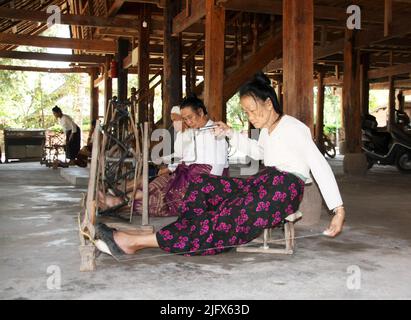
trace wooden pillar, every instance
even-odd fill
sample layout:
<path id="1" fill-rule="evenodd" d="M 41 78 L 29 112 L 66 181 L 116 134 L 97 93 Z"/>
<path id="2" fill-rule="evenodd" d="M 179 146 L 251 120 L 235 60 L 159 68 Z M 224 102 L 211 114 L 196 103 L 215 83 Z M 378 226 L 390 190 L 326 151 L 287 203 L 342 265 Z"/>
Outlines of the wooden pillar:
<path id="1" fill-rule="evenodd" d="M 118 101 L 120 102 L 124 102 L 127 100 L 128 96 L 128 69 L 126 69 L 125 70 L 123 60 L 128 56 L 129 52 L 130 44 L 129 40 L 121 38 L 118 41 L 118 57 L 117 55 L 118 63 Z"/>
<path id="2" fill-rule="evenodd" d="M 284 64 L 283 68 L 284 86 L 284 112 L 297 118 L 303 122 L 313 130 L 313 93 L 314 81 L 313 77 L 314 39 L 314 7 L 313 0 L 288 0 L 283 2 L 283 58 Z"/>
<path id="3" fill-rule="evenodd" d="M 389 77 L 389 100 L 388 119 L 388 130 L 391 130 L 392 128 L 395 124 L 395 115 L 396 97 L 395 92 L 394 79 L 393 77 Z"/>
<path id="4" fill-rule="evenodd" d="M 392 9 L 393 1 L 391 0 L 385 0 L 384 9 L 384 37 L 385 37 L 389 36 L 391 32 L 392 22 L 393 15 L 392 14 Z"/>
<path id="5" fill-rule="evenodd" d="M 225 7 L 216 6 L 214 0 L 206 0 L 206 23 L 205 62 L 205 81 L 204 98 L 205 104 L 208 109 L 210 118 L 215 121 L 224 120 L 225 118 L 225 114 L 223 105 L 224 101 L 223 93 L 225 50 Z"/>
<path id="6" fill-rule="evenodd" d="M 138 118 L 140 123 L 148 122 L 149 93 L 150 63 L 149 59 L 150 59 L 149 51 L 150 37 L 151 15 L 151 11 L 149 6 L 144 5 L 142 10 L 140 14 L 140 23 L 138 29 L 139 33 L 138 60 L 138 76 L 139 82 L 140 96 L 146 97 L 140 100 L 138 108 Z"/>
<path id="7" fill-rule="evenodd" d="M 319 149 L 322 154 L 325 154 L 324 141 L 323 135 L 324 133 L 324 111 L 325 95 L 324 76 L 323 72 L 319 72 L 318 77 L 318 88 L 317 103 L 316 126 L 316 139 L 317 145 Z"/>
<path id="8" fill-rule="evenodd" d="M 107 55 L 106 58 L 105 68 L 104 81 L 104 106 L 105 104 L 104 114 L 106 114 L 109 102 L 112 99 L 113 93 L 112 79 L 110 74 L 109 73 L 111 62 L 113 58 L 111 55 Z"/>
<path id="9" fill-rule="evenodd" d="M 361 117 L 360 94 L 359 77 L 360 63 L 359 55 L 355 50 L 355 44 L 357 36 L 356 31 L 346 29 L 345 37 L 344 58 L 344 70 L 343 93 L 343 119 L 346 143 L 346 153 L 361 153 Z"/>
<path id="10" fill-rule="evenodd" d="M 360 81 L 361 89 L 360 94 L 362 115 L 364 118 L 364 116 L 369 114 L 369 96 L 370 86 L 369 82 L 368 73 L 370 65 L 370 58 L 369 53 L 362 53 L 361 56 L 360 77 Z"/>
<path id="11" fill-rule="evenodd" d="M 97 120 L 99 116 L 99 90 L 98 85 L 96 88 L 95 86 L 95 82 L 98 78 L 99 69 L 95 68 L 94 67 L 90 73 L 90 121 Z"/>
<path id="12" fill-rule="evenodd" d="M 399 105 L 398 110 L 402 112 L 404 112 L 405 106 L 405 97 L 403 91 L 401 90 L 398 95 L 397 98 L 398 96 L 398 101 Z"/>
<path id="13" fill-rule="evenodd" d="M 180 11 L 180 1 L 170 0 L 166 0 L 166 5 L 164 9 L 164 57 L 163 89 L 163 124 L 164 128 L 169 128 L 171 125 L 171 120 L 170 115 L 172 107 L 181 103 L 182 95 L 182 51 L 181 34 L 177 37 L 172 37 L 172 29 L 173 19 Z"/>

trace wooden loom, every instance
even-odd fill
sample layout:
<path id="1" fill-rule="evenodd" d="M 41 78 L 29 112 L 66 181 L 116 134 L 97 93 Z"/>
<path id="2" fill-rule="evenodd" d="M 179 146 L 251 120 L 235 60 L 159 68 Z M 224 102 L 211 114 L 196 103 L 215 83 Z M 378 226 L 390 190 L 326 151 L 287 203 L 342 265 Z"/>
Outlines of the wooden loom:
<path id="1" fill-rule="evenodd" d="M 106 210 L 110 215 L 110 221 L 103 221 L 111 227 L 125 230 L 137 234 L 154 232 L 154 227 L 149 225 L 148 204 L 148 189 L 149 169 L 148 165 L 149 153 L 149 125 L 145 122 L 141 136 L 132 115 L 127 109 L 129 105 L 110 103 L 106 116 L 106 124 L 101 127 L 99 120 L 96 124 L 96 129 L 93 136 L 93 147 L 89 181 L 87 195 L 83 200 L 79 221 L 81 266 L 79 271 L 94 271 L 96 267 L 95 226 L 97 218 L 102 219 L 97 207 L 98 199 L 98 191 L 101 187 L 104 194 L 109 187 L 113 189 L 114 195 L 126 196 L 127 190 L 122 193 L 117 186 L 127 185 L 127 178 L 132 177 L 134 184 L 132 195 L 127 201 L 131 201 L 130 218 L 127 223 L 114 220 L 116 211 L 127 204 Z M 137 191 L 137 186 L 142 177 L 143 207 L 141 225 L 133 224 L 133 200 Z"/>

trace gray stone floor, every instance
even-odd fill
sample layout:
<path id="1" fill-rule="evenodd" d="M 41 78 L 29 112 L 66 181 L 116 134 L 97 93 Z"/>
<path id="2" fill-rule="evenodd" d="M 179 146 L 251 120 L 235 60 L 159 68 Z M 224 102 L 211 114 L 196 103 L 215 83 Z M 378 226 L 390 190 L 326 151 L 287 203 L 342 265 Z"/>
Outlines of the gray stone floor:
<path id="1" fill-rule="evenodd" d="M 97 272 L 91 273 L 79 273 L 77 217 L 81 195 L 85 190 L 68 185 L 58 172 L 35 164 L 0 164 L 0 299 L 222 299 L 386 299 L 411 299 L 411 231 L 411 176 L 402 175 L 393 168 L 373 168 L 366 177 L 349 178 L 342 175 L 341 164 L 338 160 L 333 163 L 347 208 L 348 221 L 344 234 L 335 240 L 309 236 L 321 233 L 330 220 L 324 209 L 320 226 L 298 228 L 297 236 L 308 237 L 297 240 L 298 249 L 295 255 L 290 257 L 255 254 L 241 254 L 233 252 L 219 256 L 190 258 L 168 255 L 159 250 L 147 250 L 137 255 L 134 262 L 118 263 L 107 256 L 99 256 Z M 173 220 L 167 219 L 153 219 L 153 224 L 158 228 Z M 52 289 L 60 273 L 55 270 L 61 270 L 61 290 Z"/>

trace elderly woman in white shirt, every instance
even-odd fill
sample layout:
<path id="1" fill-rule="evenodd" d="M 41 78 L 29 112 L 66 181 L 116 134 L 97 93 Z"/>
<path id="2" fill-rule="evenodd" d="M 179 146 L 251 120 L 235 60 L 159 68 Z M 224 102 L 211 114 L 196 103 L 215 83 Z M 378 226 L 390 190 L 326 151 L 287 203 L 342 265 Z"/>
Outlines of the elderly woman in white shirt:
<path id="1" fill-rule="evenodd" d="M 214 122 L 210 121 L 207 115 L 207 110 L 202 101 L 193 95 L 184 99 L 180 107 L 172 109 L 172 116 L 177 134 L 176 140 L 174 144 L 175 150 L 173 156 L 167 156 L 164 160 L 169 162 L 173 158 L 179 161 L 171 163 L 160 171 L 158 177 L 149 184 L 149 212 L 151 216 L 175 216 L 179 215 L 179 208 L 185 195 L 190 180 L 194 177 L 202 174 L 218 176 L 228 176 L 228 144 L 224 137 L 216 137 L 212 128 Z M 142 200 L 143 194 L 141 188 L 137 192 L 134 198 L 134 209 L 137 214 L 141 213 L 142 209 Z M 122 203 L 122 199 L 107 196 L 105 205 L 100 203 L 100 207 L 114 207 Z M 188 129 L 183 130 L 184 124 Z"/>
<path id="2" fill-rule="evenodd" d="M 235 246 L 248 243 L 260 236 L 264 229 L 278 226 L 290 215 L 297 211 L 303 198 L 304 187 L 310 176 L 310 170 L 318 184 L 328 206 L 334 213 L 331 224 L 324 234 L 330 237 L 335 237 L 342 232 L 345 216 L 345 211 L 337 184 L 330 167 L 313 142 L 310 130 L 303 123 L 292 117 L 285 115 L 269 80 L 264 74 L 260 73 L 251 81 L 243 86 L 240 92 L 242 106 L 252 124 L 262 131 L 258 142 L 241 136 L 221 121 L 215 132 L 217 136 L 228 136 L 235 146 L 252 157 L 265 160 L 266 169 L 255 176 L 245 179 L 236 179 L 203 175 L 192 178 L 180 211 L 180 216 L 177 221 L 163 228 L 154 235 L 132 235 L 109 228 L 101 224 L 96 226 L 97 236 L 100 240 L 98 247 L 103 251 L 115 256 L 133 254 L 142 249 L 158 247 L 167 252 L 189 256 L 198 255 L 213 255 L 228 251 Z"/>
<path id="3" fill-rule="evenodd" d="M 74 164 L 81 147 L 81 132 L 79 127 L 73 120 L 70 116 L 64 114 L 60 108 L 56 106 L 52 110 L 54 115 L 59 121 L 66 135 L 66 158 L 70 160 L 70 164 Z"/>

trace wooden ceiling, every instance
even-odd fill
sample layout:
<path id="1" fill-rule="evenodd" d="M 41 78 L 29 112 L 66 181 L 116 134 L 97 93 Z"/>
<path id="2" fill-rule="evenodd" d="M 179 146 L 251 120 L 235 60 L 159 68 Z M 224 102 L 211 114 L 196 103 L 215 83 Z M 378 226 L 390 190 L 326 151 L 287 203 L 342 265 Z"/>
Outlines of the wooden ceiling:
<path id="1" fill-rule="evenodd" d="M 56 5 L 60 7 L 64 16 L 63 20 L 68 24 L 72 23 L 71 30 L 72 38 L 79 40 L 74 44 L 65 46 L 71 48 L 75 54 L 83 56 L 80 60 L 93 65 L 96 60 L 87 61 L 85 55 L 100 56 L 114 53 L 117 39 L 121 37 L 129 38 L 135 48 L 138 44 L 138 35 L 137 26 L 140 21 L 140 12 L 145 7 L 150 9 L 152 14 L 150 43 L 153 72 L 161 68 L 163 55 L 163 12 L 164 0 L 127 0 L 0 0 L 0 56 L 6 56 L 5 51 L 9 51 L 24 43 L 42 42 L 41 38 L 26 37 L 29 35 L 39 35 L 47 29 L 44 19 L 44 12 L 49 5 Z M 384 37 L 385 0 L 358 0 L 354 2 L 362 8 L 361 50 L 370 53 L 371 70 L 411 63 L 411 0 L 392 0 L 392 32 L 389 37 Z M 335 75 L 336 70 L 342 73 L 344 69 L 343 56 L 343 47 L 347 16 L 346 9 L 354 1 L 348 0 L 315 0 L 315 60 L 316 70 L 324 71 L 330 77 Z M 245 31 L 243 36 L 246 42 L 248 35 L 247 28 L 251 28 L 251 21 L 259 21 L 259 29 L 265 29 L 276 22 L 277 28 L 271 28 L 276 32 L 281 32 L 282 0 L 216 0 L 227 9 L 226 51 L 235 50 L 237 16 L 240 11 L 244 12 L 241 20 Z M 200 14 L 200 18 L 183 31 L 182 38 L 186 54 L 193 43 L 204 37 L 204 19 Z M 266 71 L 272 74 L 281 72 L 282 62 L 280 58 L 267 65 Z M 52 39 L 48 42 L 57 45 L 65 45 L 64 40 Z M 200 62 L 203 58 L 203 52 L 199 51 L 197 58 Z M 187 1 L 182 1 L 183 9 Z M 409 78 L 409 74 L 402 77 Z"/>

